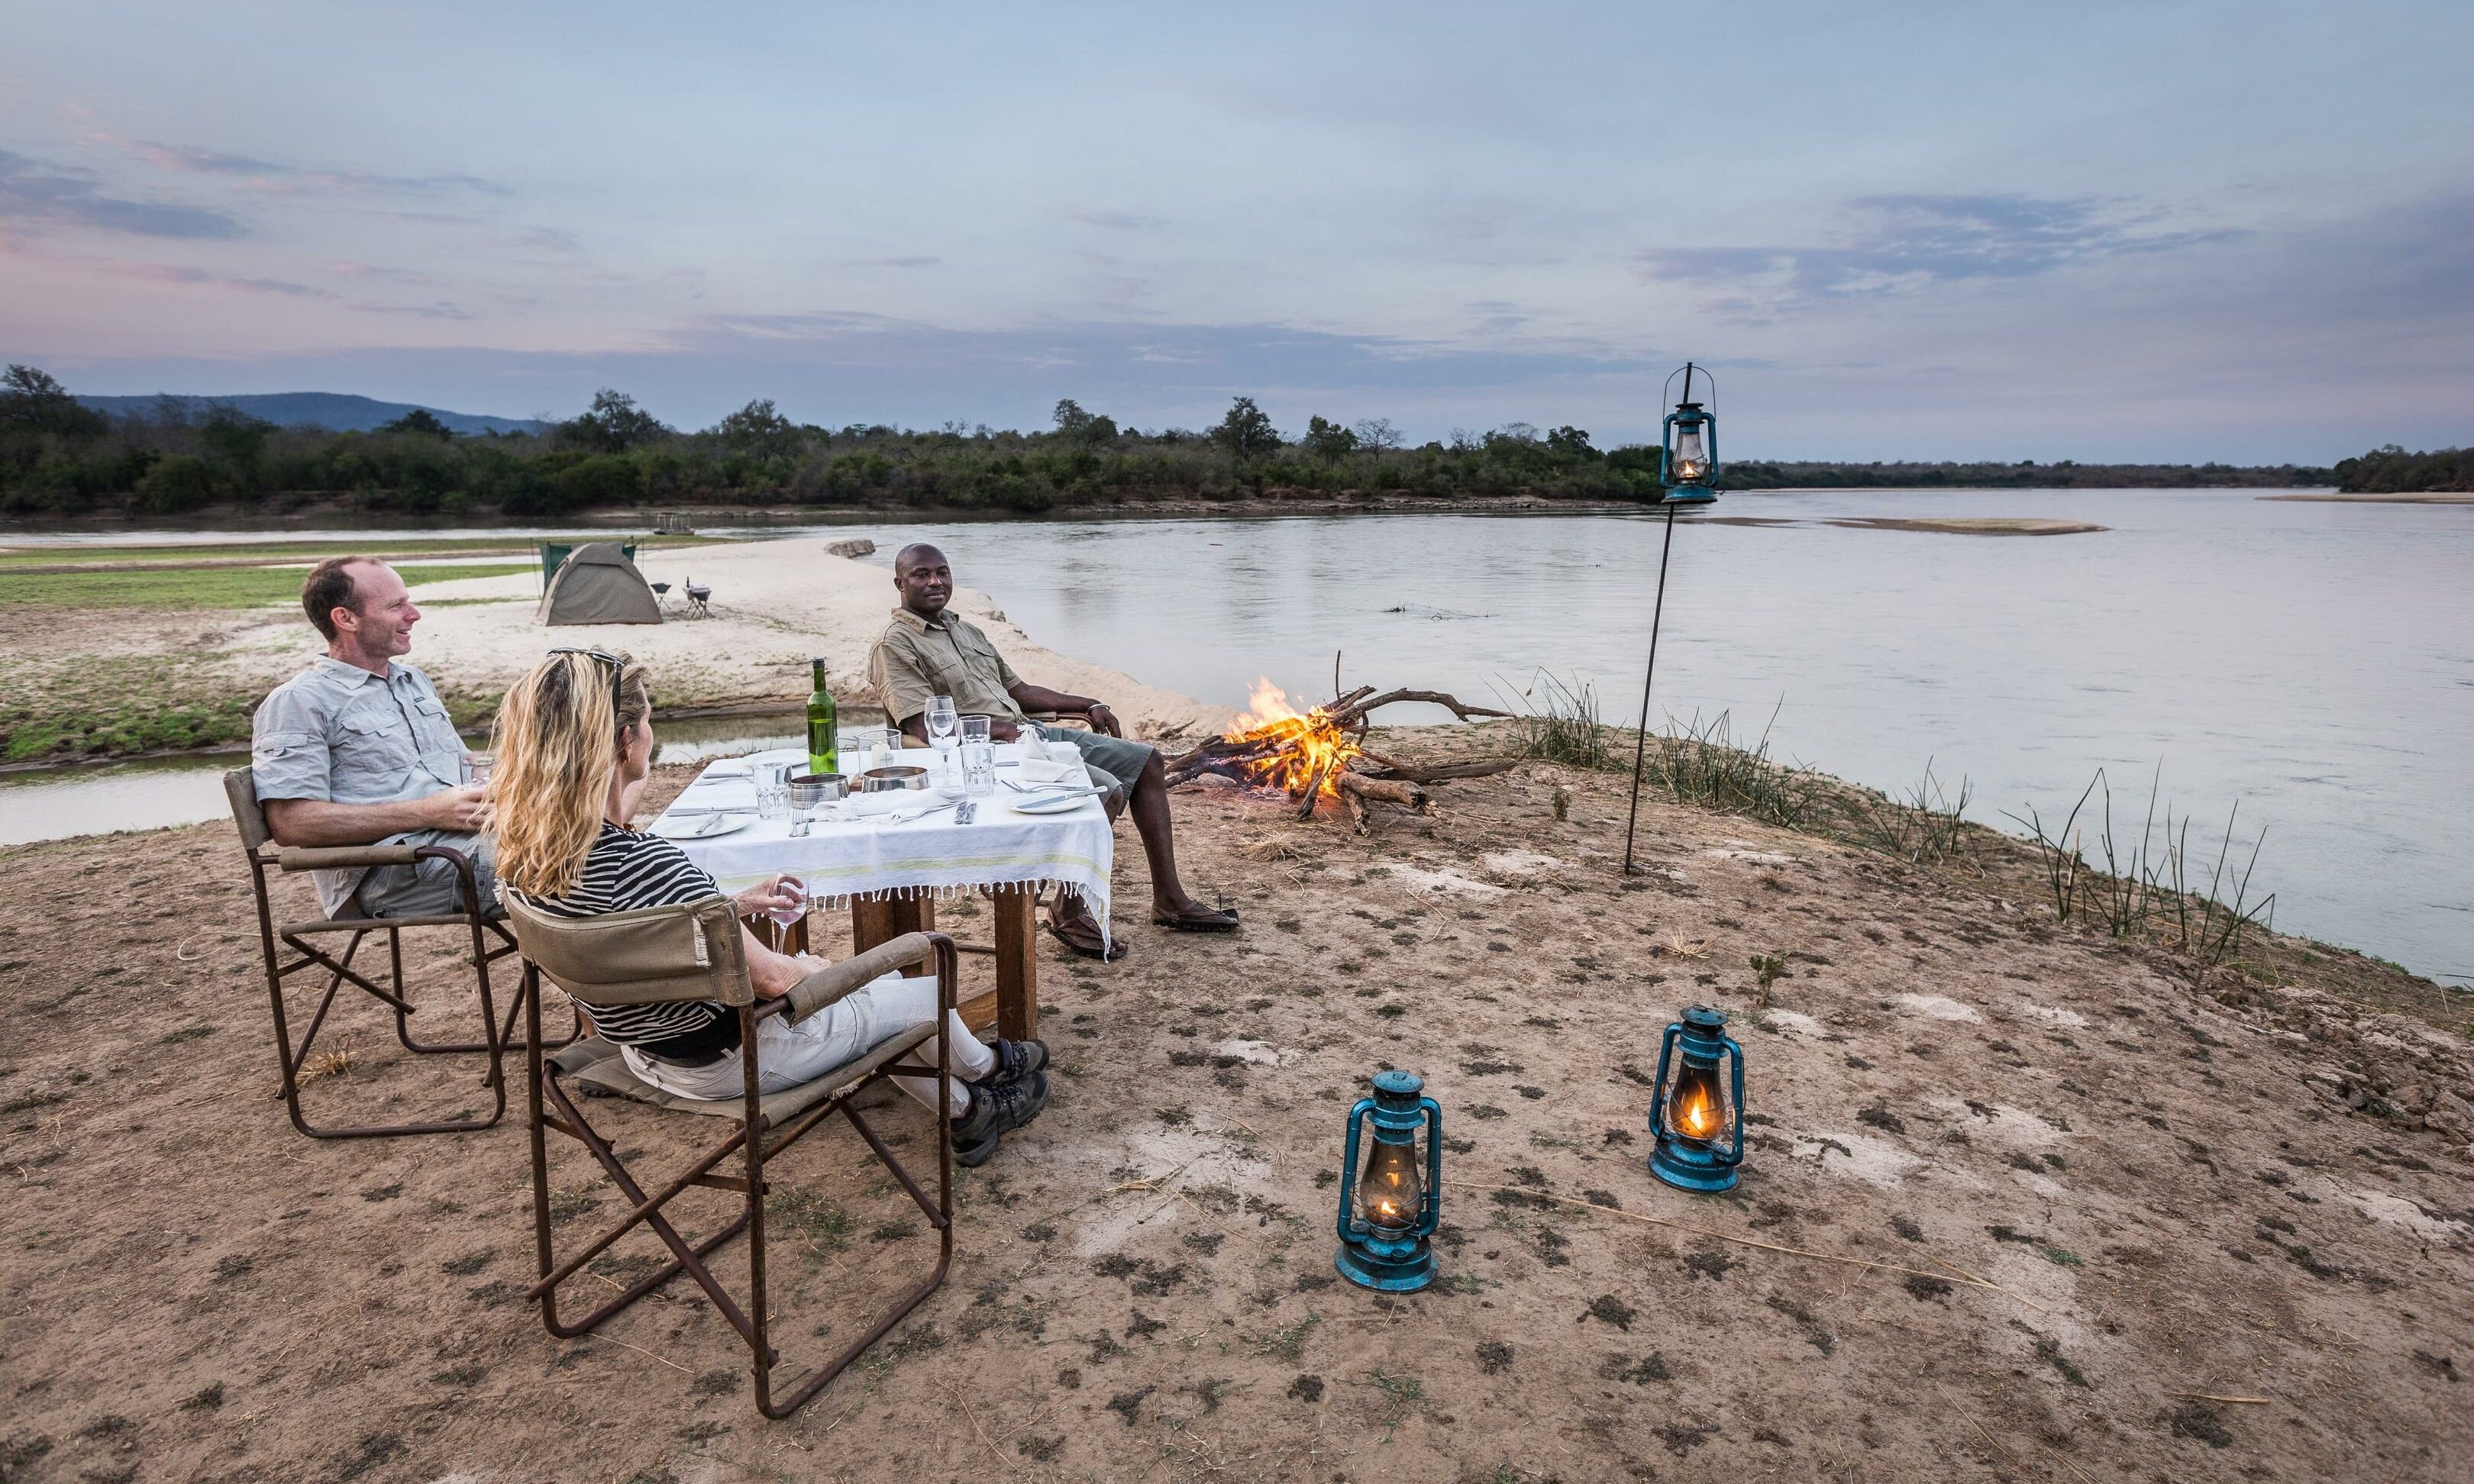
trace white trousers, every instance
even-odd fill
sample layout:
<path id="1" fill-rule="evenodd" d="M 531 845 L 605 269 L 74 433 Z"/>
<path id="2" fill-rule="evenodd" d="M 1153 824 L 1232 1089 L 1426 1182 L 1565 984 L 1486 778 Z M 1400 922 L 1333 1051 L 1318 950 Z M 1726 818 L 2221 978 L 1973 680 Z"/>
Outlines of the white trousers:
<path id="1" fill-rule="evenodd" d="M 889 1037 L 931 1022 L 936 1008 L 936 981 L 934 977 L 907 978 L 888 972 L 795 1025 L 774 1017 L 758 1024 L 761 1092 L 768 1095 L 809 1082 L 855 1060 Z M 682 1066 L 649 1058 L 633 1046 L 621 1046 L 622 1060 L 641 1079 L 673 1095 L 704 1101 L 742 1097 L 745 1079 L 741 1052 L 736 1048 L 707 1066 Z M 968 1110 L 970 1095 L 963 1083 L 995 1069 L 995 1054 L 949 1012 L 950 1039 L 948 1117 L 958 1116 Z M 893 1079 L 924 1106 L 934 1107 L 935 1084 L 934 1077 L 898 1077 Z"/>

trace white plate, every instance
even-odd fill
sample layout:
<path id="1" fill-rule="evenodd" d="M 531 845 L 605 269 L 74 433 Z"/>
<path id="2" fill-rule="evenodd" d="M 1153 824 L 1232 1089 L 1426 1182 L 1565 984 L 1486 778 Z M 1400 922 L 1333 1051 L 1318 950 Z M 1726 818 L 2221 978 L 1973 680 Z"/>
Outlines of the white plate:
<path id="1" fill-rule="evenodd" d="M 651 832 L 669 840 L 701 840 L 734 833 L 752 825 L 759 816 L 755 811 L 684 817 L 674 820 L 667 818 L 656 822 Z"/>
<path id="2" fill-rule="evenodd" d="M 1013 812 L 1034 815 L 1057 814 L 1074 811 L 1096 796 L 1078 793 L 1059 797 L 1038 798 L 1027 796 L 1007 802 Z"/>

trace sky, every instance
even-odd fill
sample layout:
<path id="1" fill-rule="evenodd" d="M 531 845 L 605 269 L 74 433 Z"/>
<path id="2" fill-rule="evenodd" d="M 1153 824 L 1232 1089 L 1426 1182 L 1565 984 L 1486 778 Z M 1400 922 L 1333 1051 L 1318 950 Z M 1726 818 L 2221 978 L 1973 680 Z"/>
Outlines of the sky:
<path id="1" fill-rule="evenodd" d="M 338 391 L 497 416 L 570 416 L 611 385 L 677 427 L 702 427 L 755 396 L 804 421 L 1043 426 L 1060 396 L 1138 426 L 1205 426 L 1250 395 L 1294 437 L 1310 416 L 1390 419 L 1415 441 L 1521 422 L 1586 427 L 1601 446 L 1655 438 L 1667 373 L 1688 357 L 1715 371 L 1722 453 L 1734 457 L 2328 462 L 2390 441 L 2416 448 L 2474 442 L 2474 7 L 2463 0 L 2018 5 L 1947 4 L 1118 5 L 179 4 L 0 2 L 0 353 L 96 394 Z"/>

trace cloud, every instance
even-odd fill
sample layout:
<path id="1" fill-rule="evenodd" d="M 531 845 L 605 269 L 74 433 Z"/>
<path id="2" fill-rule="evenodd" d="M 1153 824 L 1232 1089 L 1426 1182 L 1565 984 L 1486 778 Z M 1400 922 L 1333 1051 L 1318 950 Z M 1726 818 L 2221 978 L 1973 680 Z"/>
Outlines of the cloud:
<path id="1" fill-rule="evenodd" d="M 238 219 L 220 211 L 172 203 L 133 201 L 104 194 L 93 172 L 49 165 L 17 154 L 0 150 L 0 226 L 72 227 L 147 236 L 200 240 L 227 240 L 246 236 L 247 228 Z"/>
<path id="2" fill-rule="evenodd" d="M 1639 254 L 1643 276 L 1754 291 L 1766 287 L 1771 297 L 1792 301 L 1885 293 L 1925 283 L 2032 276 L 2087 261 L 2160 252 L 2244 236 L 2238 229 L 2158 231 L 2108 202 L 2000 195 L 1885 195 L 1856 198 L 1846 203 L 1847 226 L 1838 244 L 1651 250 Z"/>
<path id="3" fill-rule="evenodd" d="M 461 190 L 499 196 L 512 196 L 512 189 L 480 177 L 460 173 L 405 176 L 302 167 L 202 148 L 143 142 L 133 147 L 139 156 L 160 168 L 184 173 L 248 177 L 261 189 L 282 194 L 303 194 L 318 191 L 425 194 Z"/>
<path id="4" fill-rule="evenodd" d="M 1105 230 L 1130 232 L 1155 228 L 1166 225 L 1163 219 L 1114 211 L 1098 211 L 1094 212 L 1069 212 L 1065 214 L 1067 220 Z"/>
<path id="5" fill-rule="evenodd" d="M 310 285 L 272 278 L 226 275 L 185 266 L 135 263 L 109 263 L 113 271 L 157 281 L 187 286 L 199 286 L 315 300 L 332 300 L 339 297 L 332 293 Z"/>

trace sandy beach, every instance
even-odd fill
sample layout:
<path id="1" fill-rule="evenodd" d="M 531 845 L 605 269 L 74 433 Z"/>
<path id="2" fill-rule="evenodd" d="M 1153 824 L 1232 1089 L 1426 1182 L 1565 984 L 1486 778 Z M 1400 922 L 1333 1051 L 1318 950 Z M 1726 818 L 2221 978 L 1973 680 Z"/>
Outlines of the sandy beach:
<path id="1" fill-rule="evenodd" d="M 546 627 L 533 617 L 541 590 L 538 576 L 523 574 L 425 583 L 413 592 L 424 611 L 410 658 L 449 692 L 496 695 L 554 644 L 593 644 L 628 650 L 652 667 L 660 703 L 667 709 L 786 706 L 803 702 L 811 687 L 810 657 L 823 656 L 837 697 L 874 706 L 864 677 L 865 658 L 895 602 L 888 569 L 827 552 L 828 540 L 803 538 L 645 552 L 640 564 L 648 582 L 672 584 L 667 623 Z M 1233 713 L 1041 647 L 1005 617 L 986 594 L 963 587 L 955 593 L 953 607 L 983 627 L 1024 677 L 1036 683 L 1107 699 L 1135 734 L 1159 738 L 1215 732 Z M 287 678 L 322 650 L 298 611 L 273 610 L 228 634 L 212 651 L 214 662 L 237 682 L 270 685 Z M 682 592 L 690 579 L 714 590 L 711 619 L 685 618 Z"/>
<path id="2" fill-rule="evenodd" d="M 0 1270 L 12 1314 L 0 1363 L 7 1477 L 428 1480 L 1080 1479 L 2143 1478 L 2445 1479 L 2474 1446 L 2461 1387 L 2474 1346 L 2474 1049 L 2449 994 L 2371 960 L 2277 937 L 2199 986 L 2174 954 L 2054 919 L 2031 856 L 1996 837 L 1936 870 L 1652 797 L 1641 816 L 1650 876 L 1621 876 L 1625 778 L 1530 761 L 1508 775 L 1440 785 L 1432 816 L 1383 811 L 1369 837 L 1233 787 L 1190 787 L 1173 800 L 1188 883 L 1246 914 L 1235 938 L 1169 935 L 1120 907 L 1130 958 L 1103 967 L 1039 945 L 1056 1090 L 1046 1117 L 960 1185 L 958 1256 L 949 1284 L 812 1407 L 778 1424 L 755 1416 L 734 1335 L 684 1287 L 579 1342 L 550 1339 L 521 1294 L 532 1272 L 521 1117 L 472 1137 L 316 1145 L 290 1132 L 278 1102 L 246 882 L 229 825 L 0 850 L 0 944 L 13 1040 L 0 1069 Z M 808 1142 L 777 1173 L 774 1297 L 794 1368 L 920 1267 L 934 1244 L 842 1134 Z M 1342 1113 L 1380 1066 L 1419 1070 L 1446 1112 L 1442 1282 L 1399 1299 L 1347 1287 L 1330 1270 Z M 1686 1197 L 1645 1175 L 1643 1115 L 1661 1028 L 1689 1000 L 1725 1007 L 1748 1058 L 1750 1161 L 1733 1195 Z M 473 1069 L 403 1057 L 367 1001 L 338 1010 L 351 1063 L 310 1089 L 313 1109 L 486 1108 Z M 1383 752 L 1436 761 L 1498 754 L 1510 739 L 1483 727 L 1377 733 Z M 570 1232 L 616 1214 L 618 1192 L 572 1161 L 552 1185 Z M 675 1156 L 701 1127 L 629 1107 L 602 1113 L 638 1153 Z M 879 1125 L 914 1152 L 927 1126 L 886 1092 Z M 1121 829 L 1118 901 L 1141 900 L 1141 854 Z M 640 1235 L 595 1267 L 612 1285 L 651 1259 Z M 987 918 L 967 905 L 942 924 L 984 939 Z M 663 769 L 651 804 L 688 778 Z"/>

